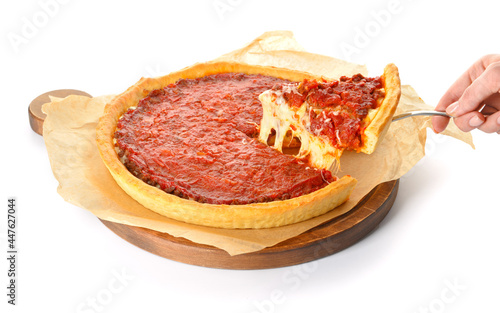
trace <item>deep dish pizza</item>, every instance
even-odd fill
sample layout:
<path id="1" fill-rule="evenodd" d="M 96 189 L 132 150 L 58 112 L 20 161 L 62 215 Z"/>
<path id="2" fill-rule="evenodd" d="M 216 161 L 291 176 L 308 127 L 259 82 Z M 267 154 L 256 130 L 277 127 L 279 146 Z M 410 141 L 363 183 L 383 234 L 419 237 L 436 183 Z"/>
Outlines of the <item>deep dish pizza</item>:
<path id="1" fill-rule="evenodd" d="M 273 87 L 302 81 L 306 78 L 312 80 L 320 79 L 308 74 L 290 70 L 223 62 L 199 64 L 157 79 L 143 79 L 108 104 L 98 126 L 97 133 L 97 143 L 102 159 L 116 181 L 124 191 L 147 208 L 165 216 L 189 223 L 224 228 L 260 228 L 281 226 L 305 220 L 325 213 L 346 201 L 357 181 L 349 176 L 338 178 L 325 169 L 312 166 L 308 159 L 284 154 L 259 141 L 260 125 L 264 113 L 258 96 Z"/>

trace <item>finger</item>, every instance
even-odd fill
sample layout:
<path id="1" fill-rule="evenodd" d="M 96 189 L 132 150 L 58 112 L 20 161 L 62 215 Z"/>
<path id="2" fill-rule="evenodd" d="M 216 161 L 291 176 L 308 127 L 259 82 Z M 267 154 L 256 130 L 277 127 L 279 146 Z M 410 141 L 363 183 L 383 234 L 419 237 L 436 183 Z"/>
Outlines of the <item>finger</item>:
<path id="1" fill-rule="evenodd" d="M 433 116 L 431 120 L 432 124 L 433 131 L 436 133 L 439 133 L 445 130 L 449 122 L 450 118 L 441 116 Z"/>
<path id="2" fill-rule="evenodd" d="M 435 108 L 436 111 L 446 111 L 447 107 L 451 104 L 457 101 L 462 95 L 465 90 L 472 82 L 468 73 L 468 71 L 459 77 L 459 79 L 453 84 L 452 84 L 442 97 Z"/>
<path id="3" fill-rule="evenodd" d="M 497 111 L 497 112 L 491 115 L 487 116 L 485 122 L 477 128 L 487 133 L 491 133 L 500 132 L 500 111 Z"/>
<path id="4" fill-rule="evenodd" d="M 484 100 L 499 92 L 500 88 L 500 61 L 492 64 L 476 79 L 472 82 L 470 86 L 466 88 L 463 94 L 458 101 L 458 105 L 450 105 L 447 109 L 447 114 L 457 117 L 481 108 Z"/>
<path id="5" fill-rule="evenodd" d="M 454 117 L 454 122 L 458 128 L 465 132 L 468 132 L 481 126 L 485 123 L 485 117 L 480 113 L 475 111 L 473 112 L 467 113 L 459 117 L 455 118 Z"/>

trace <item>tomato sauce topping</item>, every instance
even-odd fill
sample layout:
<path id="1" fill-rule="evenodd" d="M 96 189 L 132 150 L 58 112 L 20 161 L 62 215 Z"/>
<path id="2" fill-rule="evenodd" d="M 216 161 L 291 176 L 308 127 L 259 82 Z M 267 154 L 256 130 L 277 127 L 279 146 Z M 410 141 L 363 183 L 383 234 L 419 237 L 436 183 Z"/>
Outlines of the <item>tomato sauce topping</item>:
<path id="1" fill-rule="evenodd" d="M 256 139 L 263 110 L 257 96 L 274 85 L 288 82 L 281 79 L 259 75 L 250 75 L 235 73 L 225 73 L 194 79 L 183 79 L 160 90 L 155 90 L 139 102 L 135 109 L 129 109 L 119 120 L 115 134 L 116 144 L 123 163 L 138 178 L 171 194 L 205 203 L 222 204 L 244 204 L 288 199 L 310 193 L 323 187 L 336 179 L 328 171 L 315 169 L 289 155 L 285 155 L 261 143 Z"/>
<path id="2" fill-rule="evenodd" d="M 313 134 L 327 139 L 336 149 L 358 150 L 362 145 L 362 134 L 366 127 L 364 121 L 371 109 L 376 109 L 379 105 L 379 101 L 384 95 L 381 77 L 367 78 L 360 74 L 349 77 L 343 76 L 337 81 L 327 81 L 305 80 L 296 88 L 283 93 L 283 97 L 293 107 L 299 107 L 307 100 L 310 123 L 309 130 Z M 277 85 L 274 89 L 280 89 Z"/>

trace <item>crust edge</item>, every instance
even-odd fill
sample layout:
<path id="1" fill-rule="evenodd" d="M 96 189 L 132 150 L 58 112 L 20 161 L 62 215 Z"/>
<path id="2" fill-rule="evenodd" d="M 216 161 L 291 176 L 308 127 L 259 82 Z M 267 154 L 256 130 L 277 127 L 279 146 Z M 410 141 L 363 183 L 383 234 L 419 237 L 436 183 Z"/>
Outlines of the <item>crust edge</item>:
<path id="1" fill-rule="evenodd" d="M 364 143 L 359 152 L 362 152 L 366 154 L 370 154 L 374 152 L 379 142 L 383 138 L 389 127 L 394 114 L 398 105 L 401 92 L 400 81 L 398 69 L 395 65 L 391 63 L 386 66 L 382 77 L 385 91 L 385 97 L 376 114 L 366 129 L 362 138 Z"/>

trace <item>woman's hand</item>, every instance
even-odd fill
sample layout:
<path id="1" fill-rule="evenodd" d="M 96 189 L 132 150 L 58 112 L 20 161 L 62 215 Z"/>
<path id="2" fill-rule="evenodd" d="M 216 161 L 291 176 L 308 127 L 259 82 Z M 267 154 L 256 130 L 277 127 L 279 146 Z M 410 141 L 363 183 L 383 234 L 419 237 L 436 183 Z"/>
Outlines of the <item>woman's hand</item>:
<path id="1" fill-rule="evenodd" d="M 455 124 L 463 131 L 467 132 L 477 128 L 487 133 L 500 132 L 500 55 L 486 55 L 473 64 L 448 90 L 443 96 L 436 107 L 436 111 L 445 111 L 454 118 Z M 437 116 L 432 118 L 433 130 L 438 133 L 444 130 L 449 122 L 449 118 Z"/>

